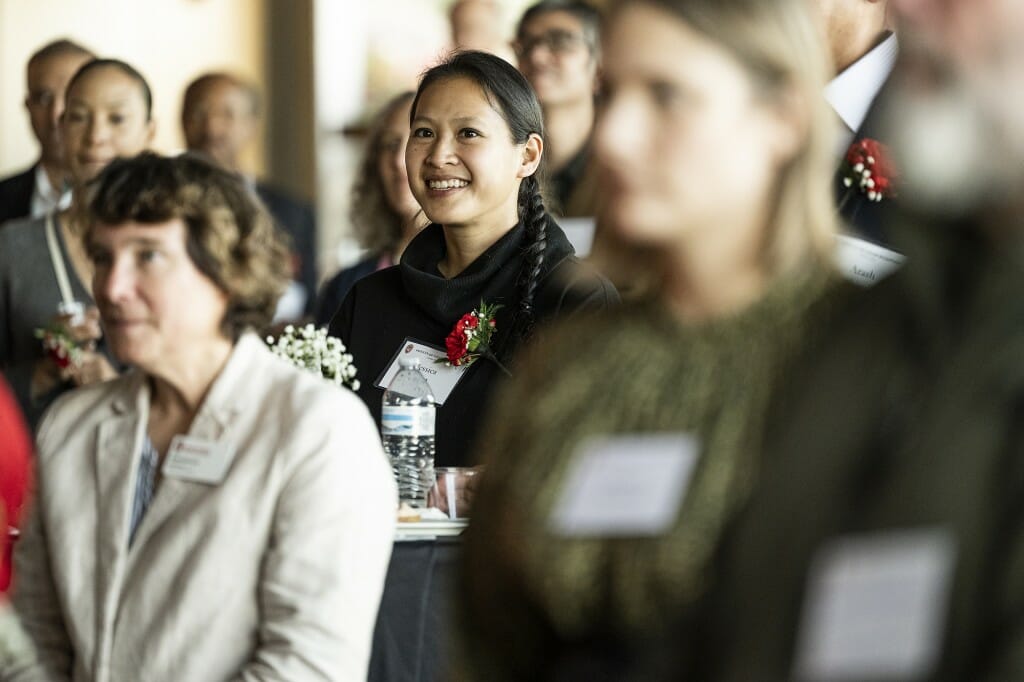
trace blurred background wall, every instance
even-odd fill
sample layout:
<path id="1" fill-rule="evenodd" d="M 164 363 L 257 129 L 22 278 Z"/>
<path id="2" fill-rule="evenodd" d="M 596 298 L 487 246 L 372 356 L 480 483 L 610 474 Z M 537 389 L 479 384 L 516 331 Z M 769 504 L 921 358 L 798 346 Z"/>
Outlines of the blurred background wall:
<path id="1" fill-rule="evenodd" d="M 0 175 L 7 175 L 32 163 L 38 152 L 23 104 L 25 96 L 25 66 L 31 53 L 51 40 L 66 37 L 85 45 L 98 55 L 123 59 L 137 67 L 149 81 L 154 92 L 154 115 L 157 120 L 156 150 L 173 153 L 184 146 L 180 127 L 181 95 L 186 84 L 197 75 L 212 68 L 236 71 L 266 88 L 267 80 L 266 4 L 258 0 L 0 0 Z M 246 161 L 254 172 L 261 173 L 266 167 L 264 145 L 255 145 Z"/>

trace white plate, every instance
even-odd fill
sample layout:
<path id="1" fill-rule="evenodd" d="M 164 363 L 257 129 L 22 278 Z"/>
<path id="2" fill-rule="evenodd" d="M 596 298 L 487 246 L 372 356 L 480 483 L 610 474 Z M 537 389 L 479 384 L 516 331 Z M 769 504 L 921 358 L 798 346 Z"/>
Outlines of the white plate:
<path id="1" fill-rule="evenodd" d="M 468 519 L 458 519 L 454 520 L 433 520 L 413 522 L 397 522 L 396 527 L 396 541 L 421 540 L 439 537 L 450 537 L 460 535 L 468 525 Z"/>

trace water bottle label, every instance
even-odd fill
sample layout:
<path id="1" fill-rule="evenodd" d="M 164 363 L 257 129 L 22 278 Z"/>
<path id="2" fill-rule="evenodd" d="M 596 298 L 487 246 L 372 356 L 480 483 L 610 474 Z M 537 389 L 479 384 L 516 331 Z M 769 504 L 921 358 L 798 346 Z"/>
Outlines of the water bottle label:
<path id="1" fill-rule="evenodd" d="M 435 409 L 416 406 L 383 406 L 382 411 L 381 429 L 384 436 L 433 436 L 435 425 Z"/>

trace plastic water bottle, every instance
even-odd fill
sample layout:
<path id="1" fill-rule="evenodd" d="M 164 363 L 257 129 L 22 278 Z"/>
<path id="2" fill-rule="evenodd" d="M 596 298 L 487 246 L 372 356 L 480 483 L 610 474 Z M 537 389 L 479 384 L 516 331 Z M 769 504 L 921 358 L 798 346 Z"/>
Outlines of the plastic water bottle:
<path id="1" fill-rule="evenodd" d="M 419 357 L 400 357 L 400 370 L 394 377 L 383 395 L 381 429 L 384 449 L 390 460 L 397 483 L 400 501 L 414 507 L 422 508 L 427 506 L 427 496 L 434 483 L 434 462 L 435 450 L 434 433 L 436 409 L 433 394 L 428 382 L 420 370 Z"/>

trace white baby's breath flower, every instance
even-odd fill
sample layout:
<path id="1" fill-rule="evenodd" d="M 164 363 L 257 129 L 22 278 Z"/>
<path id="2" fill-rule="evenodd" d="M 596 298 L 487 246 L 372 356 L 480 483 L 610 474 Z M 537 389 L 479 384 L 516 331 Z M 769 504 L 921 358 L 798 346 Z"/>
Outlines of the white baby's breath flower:
<path id="1" fill-rule="evenodd" d="M 327 331 L 309 324 L 297 331 L 292 325 L 286 326 L 283 333 L 276 341 L 271 337 L 267 337 L 267 342 L 274 354 L 303 369 L 315 372 L 336 385 L 347 385 L 353 390 L 358 390 L 359 382 L 354 379 L 357 371 L 344 345 L 339 339 L 328 336 Z"/>

